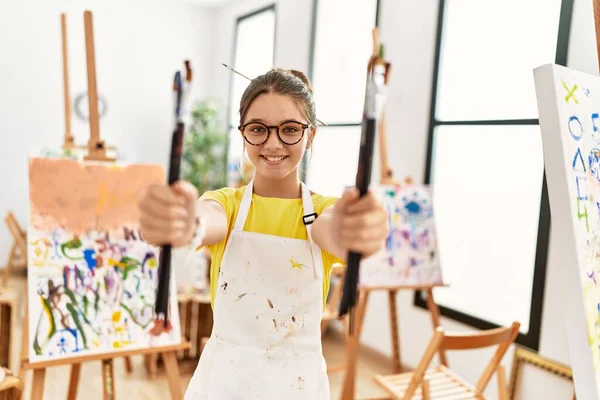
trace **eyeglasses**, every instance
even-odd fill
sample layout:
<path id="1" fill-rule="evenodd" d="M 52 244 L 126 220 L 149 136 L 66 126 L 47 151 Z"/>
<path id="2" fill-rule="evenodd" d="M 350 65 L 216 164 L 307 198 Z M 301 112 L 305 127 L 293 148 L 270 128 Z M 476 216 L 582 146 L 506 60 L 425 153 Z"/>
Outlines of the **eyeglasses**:
<path id="1" fill-rule="evenodd" d="M 266 143 L 272 129 L 276 129 L 279 140 L 283 143 L 289 145 L 293 145 L 301 141 L 302 138 L 306 129 L 311 126 L 299 122 L 291 121 L 283 123 L 278 126 L 268 126 L 259 122 L 251 122 L 238 127 L 246 141 L 250 144 L 256 146 Z"/>

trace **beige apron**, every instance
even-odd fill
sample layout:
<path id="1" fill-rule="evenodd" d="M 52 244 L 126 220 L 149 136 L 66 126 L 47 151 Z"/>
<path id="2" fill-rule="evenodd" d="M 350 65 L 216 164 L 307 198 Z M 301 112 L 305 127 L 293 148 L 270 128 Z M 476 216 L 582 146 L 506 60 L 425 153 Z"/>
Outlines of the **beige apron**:
<path id="1" fill-rule="evenodd" d="M 331 399 L 325 361 L 322 355 L 320 324 L 323 310 L 323 266 L 320 248 L 312 241 L 310 224 L 306 225 L 309 241 L 243 231 L 252 199 L 253 185 L 252 180 L 246 188 L 234 227 L 229 237 L 221 264 L 214 306 L 214 322 L 212 334 L 203 350 L 199 364 L 190 382 L 185 396 L 185 400 L 236 400 L 240 399 L 281 400 L 303 399 L 310 400 Z M 314 210 L 309 190 L 302 184 L 302 198 L 305 220 L 310 220 Z"/>

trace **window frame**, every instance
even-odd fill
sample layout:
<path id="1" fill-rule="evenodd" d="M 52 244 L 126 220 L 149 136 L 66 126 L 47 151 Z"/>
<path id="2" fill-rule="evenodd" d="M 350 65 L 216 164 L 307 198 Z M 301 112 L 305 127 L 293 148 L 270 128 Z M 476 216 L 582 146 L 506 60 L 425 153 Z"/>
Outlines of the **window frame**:
<path id="1" fill-rule="evenodd" d="M 544 298 L 551 220 L 550 210 L 545 171 L 544 167 L 538 227 L 530 309 L 529 326 L 527 334 L 519 333 L 515 342 L 536 351 L 539 350 Z M 499 120 L 441 121 L 436 119 L 436 107 L 438 87 L 438 81 L 444 22 L 444 16 L 446 0 L 440 0 L 438 12 L 437 33 L 432 88 L 425 171 L 425 184 L 431 184 L 434 136 L 435 127 L 447 125 L 473 126 L 514 125 L 539 125 L 539 119 L 505 119 Z M 561 0 L 559 23 L 555 60 L 556 64 L 566 66 L 567 61 L 574 0 Z M 478 329 L 490 329 L 499 327 L 499 325 L 454 309 L 438 304 L 441 315 Z M 415 291 L 413 305 L 427 310 L 426 291 Z"/>
<path id="2" fill-rule="evenodd" d="M 317 33 L 318 12 L 320 0 L 313 0 L 311 23 L 311 31 L 309 51 L 309 58 L 308 77 L 311 82 L 313 82 L 316 57 L 315 57 Z M 325 127 L 321 126 L 321 128 L 352 127 L 362 127 L 362 120 L 359 123 L 353 122 L 329 123 L 326 121 L 322 121 L 327 124 Z M 304 183 L 308 176 L 308 171 L 310 167 L 310 160 L 306 157 L 304 157 L 301 166 L 300 178 Z M 375 23 L 374 27 L 379 27 L 381 6 L 381 0 L 376 0 Z"/>
<path id="3" fill-rule="evenodd" d="M 238 42 L 239 27 L 241 22 L 261 14 L 265 12 L 272 11 L 274 15 L 274 24 L 273 57 L 272 64 L 275 65 L 275 62 L 277 50 L 277 35 L 278 19 L 276 3 L 274 2 L 250 12 L 241 15 L 236 18 L 233 36 L 233 43 L 231 57 L 231 68 L 237 70 L 236 65 L 236 58 Z M 227 172 L 231 156 L 229 150 L 232 131 L 238 127 L 231 124 L 231 118 L 234 112 L 233 96 L 234 86 L 234 72 L 230 70 L 229 81 L 227 115 L 225 148 L 224 167 Z M 244 73 L 242 70 L 238 72 Z"/>

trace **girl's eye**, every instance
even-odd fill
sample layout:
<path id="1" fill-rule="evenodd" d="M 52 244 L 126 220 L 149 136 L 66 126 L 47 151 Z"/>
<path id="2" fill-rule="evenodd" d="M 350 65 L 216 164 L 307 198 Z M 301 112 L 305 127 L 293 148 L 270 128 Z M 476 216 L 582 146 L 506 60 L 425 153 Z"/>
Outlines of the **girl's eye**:
<path id="1" fill-rule="evenodd" d="M 290 127 L 288 127 L 284 129 L 284 132 L 287 133 L 294 133 L 298 131 L 296 128 Z"/>

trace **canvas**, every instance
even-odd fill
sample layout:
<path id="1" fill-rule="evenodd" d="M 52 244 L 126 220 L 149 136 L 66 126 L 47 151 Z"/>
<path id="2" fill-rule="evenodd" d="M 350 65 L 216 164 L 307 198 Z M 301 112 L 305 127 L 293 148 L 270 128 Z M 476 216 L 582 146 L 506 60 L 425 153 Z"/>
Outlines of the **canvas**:
<path id="1" fill-rule="evenodd" d="M 30 219 L 28 233 L 28 260 L 29 353 L 31 362 L 60 358 L 141 348 L 157 345 L 180 343 L 180 330 L 175 289 L 171 290 L 171 313 L 172 331 L 153 338 L 149 333 L 154 317 L 154 303 L 158 272 L 159 249 L 142 240 L 138 231 L 138 202 L 149 184 L 166 182 L 164 168 L 153 165 L 122 165 L 88 162 L 75 159 L 32 157 L 29 166 L 30 188 Z"/>
<path id="2" fill-rule="evenodd" d="M 360 286 L 377 286 L 442 284 L 442 275 L 440 266 L 431 191 L 427 185 L 415 185 L 402 186 L 381 186 L 374 188 L 382 197 L 388 214 L 388 221 L 390 228 L 390 233 L 386 241 L 386 247 L 379 252 L 361 262 L 359 280 Z"/>
<path id="3" fill-rule="evenodd" d="M 573 370 L 577 398 L 581 400 L 600 398 L 600 148 L 600 78 L 561 66 L 549 64 L 536 69 L 534 73 L 552 222 L 553 241 L 560 247 L 555 262 L 560 266 L 556 273 L 560 274 L 561 288 L 561 304 L 565 309 L 554 311 L 564 315 L 569 339 L 570 360 Z"/>

